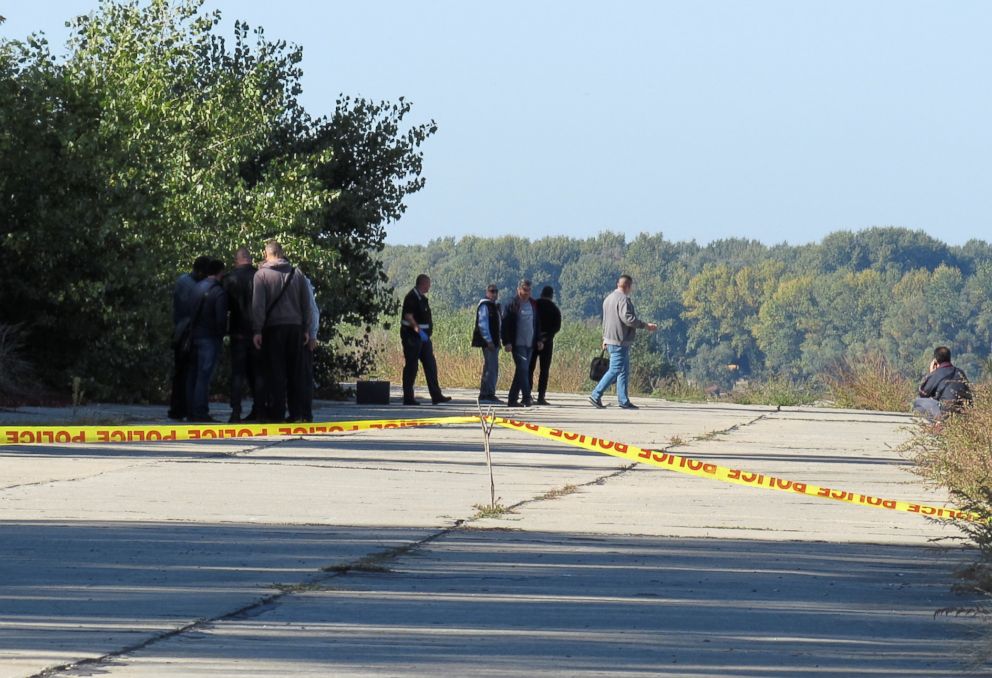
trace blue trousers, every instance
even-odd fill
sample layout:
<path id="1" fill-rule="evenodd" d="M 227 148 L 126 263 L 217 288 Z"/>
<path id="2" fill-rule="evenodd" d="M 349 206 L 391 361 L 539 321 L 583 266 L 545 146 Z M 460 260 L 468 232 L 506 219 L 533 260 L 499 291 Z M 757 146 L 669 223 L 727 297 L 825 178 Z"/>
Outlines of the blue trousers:
<path id="1" fill-rule="evenodd" d="M 480 386 L 479 399 L 491 398 L 495 398 L 498 379 L 499 363 L 499 354 L 500 350 L 498 346 L 494 346 L 494 348 L 482 347 L 482 354 L 484 363 Z"/>
<path id="2" fill-rule="evenodd" d="M 619 404 L 623 405 L 629 402 L 628 391 L 628 384 L 630 365 L 629 357 L 630 347 L 609 344 L 607 348 L 610 358 L 610 364 L 609 369 L 594 389 L 591 396 L 599 400 L 605 392 L 615 380 L 617 387 L 617 396 Z"/>
<path id="3" fill-rule="evenodd" d="M 522 393 L 522 401 L 528 403 L 532 401 L 530 379 L 530 362 L 533 352 L 533 347 L 520 347 L 514 344 L 512 352 L 515 368 L 514 377 L 508 395 L 508 402 L 512 403 L 517 402 L 518 398 Z"/>

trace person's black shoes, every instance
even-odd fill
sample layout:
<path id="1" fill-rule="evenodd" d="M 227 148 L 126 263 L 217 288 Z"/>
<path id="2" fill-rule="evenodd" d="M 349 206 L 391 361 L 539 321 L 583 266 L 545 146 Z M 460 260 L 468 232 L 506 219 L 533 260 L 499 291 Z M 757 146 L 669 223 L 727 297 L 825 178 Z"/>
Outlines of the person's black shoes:
<path id="1" fill-rule="evenodd" d="M 546 399 L 542 398 L 537 398 L 539 399 L 535 402 L 539 405 L 546 406 L 550 405 L 550 404 Z"/>
<path id="2" fill-rule="evenodd" d="M 517 401 L 511 401 L 506 403 L 507 408 L 522 408 L 526 406 L 524 404 Z"/>
<path id="3" fill-rule="evenodd" d="M 234 413 L 233 411 L 228 420 L 227 424 L 235 424 L 243 422 L 240 416 L 240 413 Z"/>
<path id="4" fill-rule="evenodd" d="M 218 420 L 209 415 L 205 417 L 190 417 L 186 420 L 191 423 L 219 423 Z"/>
<path id="5" fill-rule="evenodd" d="M 640 408 L 629 401 L 618 406 L 622 409 L 635 410 L 641 409 Z"/>
<path id="6" fill-rule="evenodd" d="M 167 417 L 172 420 L 182 421 L 185 417 L 185 415 L 181 413 L 170 410 L 167 414 Z"/>
<path id="7" fill-rule="evenodd" d="M 477 400 L 482 404 L 504 405 L 506 403 L 497 397 L 481 397 Z"/>
<path id="8" fill-rule="evenodd" d="M 591 404 L 597 408 L 602 409 L 606 408 L 606 405 L 602 402 L 601 398 L 596 398 L 590 395 L 588 399 Z"/>
<path id="9" fill-rule="evenodd" d="M 448 396 L 441 396 L 440 398 L 432 400 L 432 404 L 436 405 L 452 401 L 452 397 Z"/>
<path id="10" fill-rule="evenodd" d="M 414 406 L 420 405 L 419 401 L 415 400 L 410 400 L 404 399 L 403 401 L 403 405 Z"/>

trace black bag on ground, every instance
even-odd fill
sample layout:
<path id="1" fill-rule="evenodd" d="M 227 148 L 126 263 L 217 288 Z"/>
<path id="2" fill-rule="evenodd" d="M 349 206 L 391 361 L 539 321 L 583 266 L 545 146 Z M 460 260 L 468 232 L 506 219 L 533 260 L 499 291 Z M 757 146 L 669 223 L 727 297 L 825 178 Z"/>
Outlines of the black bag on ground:
<path id="1" fill-rule="evenodd" d="M 599 382 L 607 372 L 609 369 L 610 361 L 609 357 L 605 357 L 606 349 L 604 348 L 599 356 L 592 359 L 590 366 L 589 377 L 594 382 Z"/>

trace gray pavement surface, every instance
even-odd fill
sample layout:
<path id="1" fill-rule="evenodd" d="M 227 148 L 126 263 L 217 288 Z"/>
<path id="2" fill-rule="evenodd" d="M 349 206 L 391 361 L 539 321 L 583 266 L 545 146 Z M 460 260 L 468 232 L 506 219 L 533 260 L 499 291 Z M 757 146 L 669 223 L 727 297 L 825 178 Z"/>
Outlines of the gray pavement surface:
<path id="1" fill-rule="evenodd" d="M 497 427 L 492 438 L 497 496 L 510 512 L 482 518 L 478 509 L 489 502 L 489 482 L 479 425 L 371 431 L 324 437 L 73 446 L 0 447 L 0 676 L 408 676 L 641 675 L 664 676 L 969 676 L 965 664 L 981 629 L 968 619 L 934 615 L 935 610 L 975 602 L 952 594 L 953 572 L 973 556 L 950 540 L 957 530 L 910 515 L 715 482 L 642 466 Z M 708 461 L 873 495 L 943 504 L 945 496 L 920 484 L 896 450 L 912 422 L 907 416 L 836 410 L 672 403 L 641 398 L 641 411 L 595 410 L 581 396 L 556 395 L 553 406 L 511 411 L 521 419 L 654 448 L 677 443 L 674 451 Z M 452 391 L 456 401 L 439 407 L 360 407 L 352 403 L 322 403 L 315 414 L 320 421 L 459 415 L 474 407 L 470 391 Z M 75 412 L 76 421 L 163 422 L 161 408 L 100 407 Z M 0 424 L 70 423 L 72 411 L 38 409 L 0 413 Z"/>

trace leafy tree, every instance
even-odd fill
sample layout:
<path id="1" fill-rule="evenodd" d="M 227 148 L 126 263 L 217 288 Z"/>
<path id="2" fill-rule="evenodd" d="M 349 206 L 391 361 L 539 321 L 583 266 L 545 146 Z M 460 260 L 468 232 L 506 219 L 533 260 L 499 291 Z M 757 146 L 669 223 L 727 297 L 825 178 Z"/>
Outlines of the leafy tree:
<path id="1" fill-rule="evenodd" d="M 317 286 L 325 335 L 331 336 L 342 323 L 369 324 L 393 303 L 376 254 L 383 244 L 384 225 L 402 215 L 404 197 L 422 186 L 419 146 L 435 129 L 431 124 L 400 130 L 410 104 L 377 104 L 343 97 L 331 117 L 311 119 L 298 104 L 301 53 L 237 24 L 233 51 L 216 33 L 220 13 L 201 14 L 201 2 L 153 0 L 144 6 L 103 0 L 97 12 L 74 20 L 66 58 L 56 60 L 42 39 L 2 44 L 0 86 L 8 95 L 0 103 L 0 124 L 3 249 L 27 265 L 0 273 L 3 319 L 30 323 L 35 360 L 56 385 L 72 374 L 87 378 L 87 390 L 98 397 L 157 398 L 168 371 L 169 304 L 172 281 L 200 253 L 225 259 L 243 243 L 259 250 L 264 239 L 276 236 Z M 331 356 L 334 366 L 349 368 L 341 356 Z"/>

